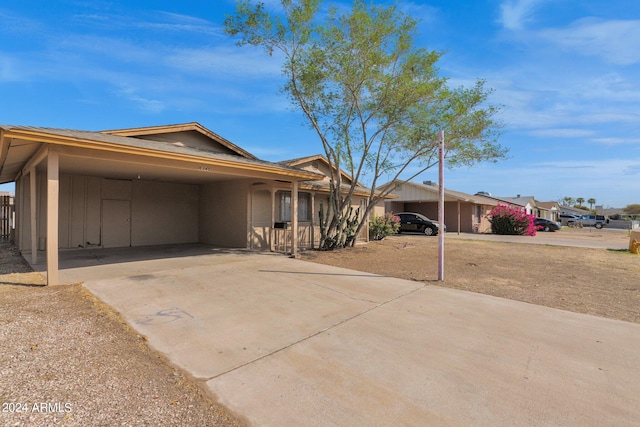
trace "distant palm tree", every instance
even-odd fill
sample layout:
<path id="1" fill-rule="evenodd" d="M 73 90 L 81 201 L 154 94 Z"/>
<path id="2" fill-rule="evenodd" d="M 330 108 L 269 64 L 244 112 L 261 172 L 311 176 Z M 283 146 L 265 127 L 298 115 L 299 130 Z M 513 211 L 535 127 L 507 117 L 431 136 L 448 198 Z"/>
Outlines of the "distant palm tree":
<path id="1" fill-rule="evenodd" d="M 594 198 L 590 198 L 587 200 L 587 204 L 588 202 L 590 206 L 590 209 L 593 209 L 593 205 L 596 203 L 596 199 Z"/>
<path id="2" fill-rule="evenodd" d="M 577 197 L 579 198 L 576 198 L 576 201 L 579 206 L 582 206 L 582 203 L 584 203 L 585 199 L 581 197 Z"/>

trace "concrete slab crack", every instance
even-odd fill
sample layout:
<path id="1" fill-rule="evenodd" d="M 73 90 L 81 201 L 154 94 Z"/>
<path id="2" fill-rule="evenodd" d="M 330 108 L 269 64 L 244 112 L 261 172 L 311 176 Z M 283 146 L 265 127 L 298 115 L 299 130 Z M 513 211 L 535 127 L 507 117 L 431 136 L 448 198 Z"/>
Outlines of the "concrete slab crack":
<path id="1" fill-rule="evenodd" d="M 325 328 L 282 347 L 271 352 L 246 362 L 210 377 L 204 379 L 205 382 L 218 378 L 256 362 L 274 355 L 324 333 L 342 325 L 352 320 L 362 316 L 372 311 L 389 304 L 399 299 L 414 293 L 431 285 L 427 284 L 423 284 L 423 285 L 410 290 L 388 300 L 378 303 L 371 307 L 365 310 Z"/>

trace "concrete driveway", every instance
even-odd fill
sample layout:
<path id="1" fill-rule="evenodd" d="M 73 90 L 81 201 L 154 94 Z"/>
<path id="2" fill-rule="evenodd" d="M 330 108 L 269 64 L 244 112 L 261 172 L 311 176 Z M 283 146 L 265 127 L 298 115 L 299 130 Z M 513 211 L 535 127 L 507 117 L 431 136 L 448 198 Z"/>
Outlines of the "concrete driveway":
<path id="1" fill-rule="evenodd" d="M 131 325 L 170 360 L 202 382 L 218 397 L 219 401 L 257 426 L 416 426 L 636 426 L 640 417 L 640 325 L 578 314 L 478 294 L 314 264 L 277 255 L 234 251 L 219 251 L 204 249 L 189 256 L 166 259 L 140 259 L 131 256 L 103 261 L 92 267 L 70 266 L 62 271 L 61 277 L 83 276 L 86 288 L 119 311 Z"/>

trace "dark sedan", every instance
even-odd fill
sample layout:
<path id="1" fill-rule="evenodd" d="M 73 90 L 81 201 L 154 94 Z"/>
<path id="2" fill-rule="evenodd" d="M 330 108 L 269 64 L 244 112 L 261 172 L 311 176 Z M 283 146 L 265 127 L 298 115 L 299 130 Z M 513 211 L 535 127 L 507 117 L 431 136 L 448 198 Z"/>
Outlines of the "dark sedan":
<path id="1" fill-rule="evenodd" d="M 404 212 L 395 214 L 400 218 L 400 225 L 399 232 L 421 232 L 428 236 L 438 235 L 439 227 L 437 222 L 431 220 L 423 215 L 416 213 L 409 213 Z"/>
<path id="2" fill-rule="evenodd" d="M 561 226 L 560 224 L 547 219 L 541 218 L 537 218 L 534 220 L 534 224 L 537 230 L 551 232 L 553 232 L 557 230 L 560 230 Z"/>

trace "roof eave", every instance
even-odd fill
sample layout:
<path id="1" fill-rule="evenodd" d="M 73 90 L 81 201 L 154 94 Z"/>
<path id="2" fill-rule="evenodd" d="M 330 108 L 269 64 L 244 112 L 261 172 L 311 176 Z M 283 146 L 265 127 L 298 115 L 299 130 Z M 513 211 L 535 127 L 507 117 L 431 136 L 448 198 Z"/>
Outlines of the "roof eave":
<path id="1" fill-rule="evenodd" d="M 2 143 L 6 142 L 6 138 L 16 138 L 35 142 L 74 147 L 95 149 L 134 155 L 140 155 L 157 158 L 177 160 L 214 166 L 234 167 L 245 170 L 283 175 L 300 180 L 316 180 L 325 176 L 313 172 L 277 165 L 277 166 L 242 163 L 227 159 L 204 157 L 181 153 L 177 153 L 160 150 L 129 146 L 102 141 L 60 135 L 56 135 L 34 130 L 8 128 L 10 129 L 2 129 Z M 0 160 L 0 166 L 4 161 L 5 155 Z"/>
<path id="2" fill-rule="evenodd" d="M 235 152 L 248 158 L 254 159 L 258 159 L 256 156 L 241 148 L 225 138 L 208 129 L 197 122 L 192 122 L 190 123 L 144 127 L 123 129 L 105 130 L 100 132 L 103 133 L 113 135 L 134 137 L 166 133 L 167 132 L 196 131 L 212 139 Z"/>

